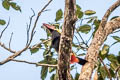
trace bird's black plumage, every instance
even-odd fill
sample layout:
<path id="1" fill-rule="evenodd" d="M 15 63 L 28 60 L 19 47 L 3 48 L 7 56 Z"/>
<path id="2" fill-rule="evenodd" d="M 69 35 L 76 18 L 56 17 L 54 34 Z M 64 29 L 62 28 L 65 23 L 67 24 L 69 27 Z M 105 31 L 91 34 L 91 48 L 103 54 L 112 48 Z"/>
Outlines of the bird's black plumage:
<path id="1" fill-rule="evenodd" d="M 61 34 L 57 31 L 55 30 L 51 32 L 52 34 L 52 43 L 51 47 L 54 48 L 58 53 L 59 49 L 59 45 L 60 39 Z"/>

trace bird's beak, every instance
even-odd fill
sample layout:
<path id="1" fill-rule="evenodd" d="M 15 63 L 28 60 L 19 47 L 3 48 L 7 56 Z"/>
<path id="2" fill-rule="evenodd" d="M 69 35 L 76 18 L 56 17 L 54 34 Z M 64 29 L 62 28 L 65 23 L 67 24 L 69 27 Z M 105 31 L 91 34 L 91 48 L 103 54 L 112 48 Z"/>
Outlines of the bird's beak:
<path id="1" fill-rule="evenodd" d="M 47 29 L 51 30 L 55 30 L 55 26 L 50 25 L 45 23 L 43 23 L 43 27 L 44 25 Z"/>

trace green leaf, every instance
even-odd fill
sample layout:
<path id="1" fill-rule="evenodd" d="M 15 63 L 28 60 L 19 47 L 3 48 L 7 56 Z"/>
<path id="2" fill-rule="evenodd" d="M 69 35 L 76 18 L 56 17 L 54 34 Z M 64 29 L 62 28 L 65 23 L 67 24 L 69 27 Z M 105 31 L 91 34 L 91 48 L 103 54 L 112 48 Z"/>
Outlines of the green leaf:
<path id="1" fill-rule="evenodd" d="M 112 36 L 112 38 L 119 42 L 120 42 L 120 37 L 116 36 Z"/>
<path id="2" fill-rule="evenodd" d="M 113 70 L 111 68 L 109 69 L 111 76 L 115 78 L 115 74 Z"/>
<path id="3" fill-rule="evenodd" d="M 91 26 L 86 24 L 84 25 L 83 25 L 79 27 L 79 31 L 81 31 L 81 32 L 86 34 L 90 32 L 91 28 Z"/>
<path id="4" fill-rule="evenodd" d="M 0 25 L 5 25 L 6 24 L 5 20 L 1 20 L 0 18 Z"/>
<path id="5" fill-rule="evenodd" d="M 92 15 L 96 13 L 95 11 L 91 10 L 86 10 L 85 13 L 85 15 Z"/>
<path id="6" fill-rule="evenodd" d="M 30 50 L 31 54 L 35 53 L 39 51 L 39 48 L 31 48 Z"/>
<path id="7" fill-rule="evenodd" d="M 45 59 L 37 63 L 40 64 L 46 63 L 47 65 L 47 60 Z"/>
<path id="8" fill-rule="evenodd" d="M 112 20 L 120 16 L 115 16 L 110 19 L 111 20 Z"/>
<path id="9" fill-rule="evenodd" d="M 113 61 L 110 65 L 110 67 L 112 70 L 116 70 L 118 67 L 118 65 L 114 62 Z"/>
<path id="10" fill-rule="evenodd" d="M 45 80 L 46 76 L 47 76 L 48 68 L 49 67 L 42 66 L 41 73 L 41 79 L 44 80 Z"/>
<path id="11" fill-rule="evenodd" d="M 16 5 L 16 3 L 12 2 L 10 4 L 13 9 L 18 10 L 21 12 L 21 10 L 20 6 Z"/>
<path id="12" fill-rule="evenodd" d="M 83 53 L 81 53 L 76 56 L 85 56 L 87 54 Z"/>
<path id="13" fill-rule="evenodd" d="M 79 79 L 79 75 L 81 74 L 77 73 L 75 75 L 75 80 L 78 80 Z"/>
<path id="14" fill-rule="evenodd" d="M 53 74 L 50 78 L 50 80 L 55 80 L 55 74 Z"/>
<path id="15" fill-rule="evenodd" d="M 117 58 L 114 54 L 109 54 L 107 57 L 107 59 L 113 63 L 115 63 L 117 66 L 119 64 Z"/>
<path id="16" fill-rule="evenodd" d="M 50 73 L 56 70 L 56 68 L 54 67 L 49 67 L 49 71 Z"/>
<path id="17" fill-rule="evenodd" d="M 77 10 L 81 10 L 81 7 L 77 4 L 76 3 L 76 8 Z"/>
<path id="18" fill-rule="evenodd" d="M 93 33 L 93 38 L 94 36 L 94 35 L 98 28 L 101 21 L 102 20 L 95 19 L 93 23 L 94 26 L 95 24 L 95 28 L 93 29 L 95 29 Z"/>
<path id="19" fill-rule="evenodd" d="M 76 15 L 80 20 L 83 16 L 83 12 L 79 10 L 76 10 Z"/>
<path id="20" fill-rule="evenodd" d="M 102 77 L 104 80 L 107 76 L 107 73 L 104 67 L 102 65 L 102 68 L 101 66 L 99 70 Z"/>
<path id="21" fill-rule="evenodd" d="M 83 12 L 81 11 L 81 7 L 78 5 L 76 5 L 77 10 L 76 11 L 76 15 L 80 20 L 83 16 Z"/>
<path id="22" fill-rule="evenodd" d="M 4 0 L 2 3 L 3 7 L 7 10 L 9 10 L 10 6 L 10 4 L 8 0 Z"/>
<path id="23" fill-rule="evenodd" d="M 105 44 L 102 49 L 101 54 L 102 55 L 108 54 L 109 50 L 109 45 L 107 45 Z"/>
<path id="24" fill-rule="evenodd" d="M 50 80 L 58 80 L 58 74 L 53 74 L 50 78 Z"/>
<path id="25" fill-rule="evenodd" d="M 56 17 L 55 21 L 57 22 L 58 21 L 62 18 L 63 14 L 62 10 L 60 8 L 56 13 Z"/>

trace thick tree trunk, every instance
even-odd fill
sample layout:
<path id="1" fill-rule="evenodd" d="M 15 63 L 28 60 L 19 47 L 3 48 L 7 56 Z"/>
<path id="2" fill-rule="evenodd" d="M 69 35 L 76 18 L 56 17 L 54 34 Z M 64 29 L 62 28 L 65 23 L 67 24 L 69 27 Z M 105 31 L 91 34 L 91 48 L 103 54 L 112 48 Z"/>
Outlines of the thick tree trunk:
<path id="1" fill-rule="evenodd" d="M 86 56 L 86 60 L 90 61 L 82 67 L 82 70 L 80 75 L 79 80 L 91 80 L 91 78 L 94 68 L 95 64 L 96 64 L 99 51 L 99 49 L 104 42 L 104 41 L 110 33 L 111 33 L 116 29 L 120 28 L 120 17 L 117 18 L 111 21 L 107 22 L 107 20 L 111 12 L 115 9 L 120 5 L 120 0 L 119 0 L 111 6 L 107 11 L 103 18 L 99 27 L 96 33 L 95 34 L 95 35 L 88 49 L 87 55 Z"/>
<path id="2" fill-rule="evenodd" d="M 58 70 L 59 80 L 71 80 L 70 69 L 69 60 L 70 62 L 70 54 L 72 50 L 72 43 L 74 31 L 74 24 L 76 20 L 75 17 L 75 5 L 76 7 L 75 2 L 77 0 L 65 0 L 65 5 L 64 20 L 64 24 L 62 28 L 61 38 L 60 40 L 59 55 L 58 66 Z"/>

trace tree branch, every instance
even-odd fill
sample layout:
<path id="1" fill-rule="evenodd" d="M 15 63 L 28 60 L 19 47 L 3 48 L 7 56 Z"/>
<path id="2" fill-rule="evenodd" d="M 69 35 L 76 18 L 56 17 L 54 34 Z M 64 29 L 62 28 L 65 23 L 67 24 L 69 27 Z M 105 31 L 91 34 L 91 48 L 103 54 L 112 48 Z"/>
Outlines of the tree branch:
<path id="1" fill-rule="evenodd" d="M 80 75 L 79 80 L 90 80 L 92 75 L 92 73 L 94 69 L 95 64 L 97 64 L 94 62 L 97 62 L 97 58 L 98 56 L 99 50 L 104 41 L 110 33 L 111 33 L 116 29 L 120 28 L 120 17 L 117 18 L 108 22 L 109 23 L 106 23 L 111 12 L 117 8 L 120 4 L 120 0 L 119 0 L 113 4 L 107 11 L 104 16 L 99 26 L 98 30 L 97 30 L 93 39 L 91 43 L 89 48 L 88 49 L 87 55 L 86 56 L 86 60 L 90 61 L 82 67 L 82 70 Z"/>
<path id="2" fill-rule="evenodd" d="M 37 66 L 41 66 L 52 67 L 57 67 L 57 65 L 47 64 L 43 64 L 32 62 L 22 60 L 18 60 L 15 59 L 11 60 L 11 61 L 23 63 L 32 64 Z"/>
<path id="3" fill-rule="evenodd" d="M 18 56 L 23 52 L 27 50 L 29 47 L 32 41 L 34 33 L 36 33 L 34 31 L 36 27 L 38 19 L 39 19 L 39 17 L 44 10 L 50 3 L 52 0 L 50 0 L 42 9 L 38 14 L 36 19 L 35 22 L 33 29 L 32 27 L 31 35 L 30 39 L 28 43 L 22 50 L 15 52 L 15 53 L 4 60 L 0 62 L 0 65 L 4 64 L 12 60 Z"/>
<path id="4" fill-rule="evenodd" d="M 8 27 L 10 23 L 10 18 L 9 18 L 7 26 L 4 28 L 0 35 L 0 39 L 1 39 L 4 32 Z"/>
<path id="5" fill-rule="evenodd" d="M 72 42 L 73 38 L 74 30 L 76 19 L 75 13 L 76 3 L 75 5 L 76 1 L 77 0 L 65 0 L 65 6 L 64 19 L 64 23 L 62 28 L 61 39 L 60 37 L 59 51 L 58 66 L 58 70 L 59 80 L 71 80 L 70 69 L 69 60 L 70 62 L 70 54 L 72 51 Z"/>
<path id="6" fill-rule="evenodd" d="M 17 51 L 14 51 L 7 47 L 1 42 L 0 41 L 0 46 L 7 50 L 8 51 L 12 53 L 15 53 Z"/>
<path id="7" fill-rule="evenodd" d="M 111 80 L 112 80 L 112 77 L 109 70 L 105 64 L 100 56 L 98 56 L 103 65 L 105 69 L 108 74 L 108 76 L 110 79 Z"/>

